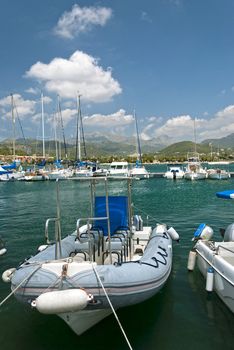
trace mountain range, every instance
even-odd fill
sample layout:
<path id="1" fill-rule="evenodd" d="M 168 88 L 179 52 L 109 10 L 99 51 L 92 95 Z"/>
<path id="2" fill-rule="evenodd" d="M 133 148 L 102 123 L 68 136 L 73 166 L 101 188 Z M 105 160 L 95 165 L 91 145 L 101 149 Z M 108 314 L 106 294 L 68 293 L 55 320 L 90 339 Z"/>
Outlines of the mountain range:
<path id="1" fill-rule="evenodd" d="M 134 137 L 129 137 L 113 135 L 104 136 L 99 133 L 94 133 L 86 136 L 86 141 L 85 139 L 87 155 L 92 155 L 97 157 L 101 156 L 113 156 L 118 155 L 127 156 L 136 154 L 136 141 Z M 162 153 L 166 155 L 177 154 L 186 154 L 187 152 L 194 151 L 195 146 L 193 141 L 184 141 L 170 144 L 170 137 L 165 136 L 157 139 L 152 139 L 145 141 L 141 140 L 141 149 L 143 154 L 149 154 Z M 217 153 L 223 149 L 234 149 L 234 133 L 233 133 L 225 137 L 217 139 L 210 139 L 204 140 L 199 144 L 196 145 L 196 150 L 200 153 L 204 153 L 217 152 Z M 16 139 L 16 146 L 17 150 L 22 149 L 28 149 L 29 154 L 42 154 L 42 141 L 31 139 Z M 45 142 L 46 153 L 55 152 L 55 142 L 52 140 Z M 70 139 L 66 141 L 67 149 L 74 153 L 76 143 L 76 139 Z M 10 138 L 0 142 L 0 149 L 12 148 L 12 141 Z M 60 147 L 63 147 L 62 142 Z"/>

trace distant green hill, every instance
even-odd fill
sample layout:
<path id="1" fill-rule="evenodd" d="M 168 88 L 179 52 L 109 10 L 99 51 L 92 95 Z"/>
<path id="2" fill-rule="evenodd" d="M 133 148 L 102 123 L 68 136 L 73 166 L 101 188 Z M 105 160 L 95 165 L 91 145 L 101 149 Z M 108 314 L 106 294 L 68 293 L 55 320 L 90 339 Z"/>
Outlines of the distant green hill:
<path id="1" fill-rule="evenodd" d="M 166 156 L 178 154 L 184 156 L 186 156 L 188 152 L 194 152 L 195 150 L 195 146 L 194 142 L 188 141 L 184 141 L 176 143 L 175 143 L 165 148 L 160 151 L 160 154 L 165 154 Z M 199 153 L 204 153 L 206 154 L 210 152 L 210 149 L 208 145 L 196 144 L 196 151 Z"/>
<path id="2" fill-rule="evenodd" d="M 221 148 L 234 148 L 234 133 L 231 134 L 219 139 L 207 139 L 203 141 L 202 140 L 202 144 L 212 144 L 212 147 Z"/>

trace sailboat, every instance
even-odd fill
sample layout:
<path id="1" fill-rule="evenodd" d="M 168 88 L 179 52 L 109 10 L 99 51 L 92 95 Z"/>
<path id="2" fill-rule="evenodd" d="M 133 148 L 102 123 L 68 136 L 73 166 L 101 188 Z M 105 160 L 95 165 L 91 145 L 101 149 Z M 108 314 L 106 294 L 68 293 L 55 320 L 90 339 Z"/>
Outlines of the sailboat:
<path id="1" fill-rule="evenodd" d="M 19 164 L 19 168 L 20 166 L 20 161 L 16 160 L 15 143 L 16 136 L 15 135 L 15 108 L 13 94 L 11 94 L 11 104 L 12 124 L 12 129 L 13 135 L 12 140 L 13 160 L 14 161 L 10 164 L 1 167 L 7 172 L 5 174 L 3 171 L 1 175 L 0 173 L 0 181 L 13 181 L 22 179 L 24 177 L 25 173 L 21 168 L 17 169 Z"/>
<path id="2" fill-rule="evenodd" d="M 76 178 L 85 177 L 89 177 L 93 176 L 93 167 L 96 171 L 96 166 L 94 163 L 87 161 L 86 147 L 85 143 L 84 134 L 83 124 L 81 110 L 81 101 L 80 99 L 81 95 L 77 93 L 77 124 L 76 145 L 76 153 L 75 157 L 76 161 L 76 166 L 74 170 L 73 176 Z M 81 149 L 81 136 L 83 143 L 85 160 L 82 160 Z"/>
<path id="3" fill-rule="evenodd" d="M 42 181 L 47 180 L 49 179 L 48 172 L 49 171 L 45 171 L 46 157 L 45 154 L 45 138 L 44 119 L 44 97 L 42 91 L 41 93 L 41 114 L 42 134 L 42 156 L 43 160 L 38 164 L 37 163 L 34 167 L 34 169 L 30 169 L 30 171 L 26 172 L 23 180 L 26 181 Z"/>
<path id="4" fill-rule="evenodd" d="M 135 177 L 139 179 L 145 179 L 149 178 L 149 173 L 142 164 L 142 158 L 141 149 L 139 132 L 137 119 L 135 111 L 134 110 L 134 115 L 136 131 L 136 148 L 137 158 L 135 166 L 130 171 L 130 176 Z"/>
<path id="5" fill-rule="evenodd" d="M 54 163 L 54 169 L 48 173 L 49 180 L 65 180 L 72 177 L 72 170 L 68 168 L 64 168 L 61 163 L 62 154 L 61 153 L 61 143 L 60 139 L 61 137 L 60 133 L 62 132 L 64 145 L 65 157 L 67 160 L 67 149 L 65 139 L 64 129 L 63 124 L 62 115 L 59 96 L 58 95 L 57 110 L 57 117 L 56 119 L 56 114 L 54 114 L 54 137 L 55 141 L 56 159 Z M 59 140 L 57 140 L 57 127 L 59 124 Z"/>
<path id="6" fill-rule="evenodd" d="M 207 177 L 207 171 L 202 166 L 199 157 L 199 153 L 197 152 L 196 143 L 196 119 L 194 119 L 194 152 L 188 152 L 187 157 L 187 164 L 184 175 L 184 179 L 191 180 L 199 180 L 206 179 Z"/>

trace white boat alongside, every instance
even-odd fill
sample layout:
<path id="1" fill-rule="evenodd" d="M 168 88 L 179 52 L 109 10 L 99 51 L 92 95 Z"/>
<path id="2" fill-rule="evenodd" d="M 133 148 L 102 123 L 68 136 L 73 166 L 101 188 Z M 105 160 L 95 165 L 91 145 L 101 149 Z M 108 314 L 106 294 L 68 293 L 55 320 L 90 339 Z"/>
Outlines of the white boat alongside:
<path id="1" fill-rule="evenodd" d="M 73 175 L 73 171 L 71 169 L 67 169 L 61 168 L 62 169 L 57 169 L 53 170 L 47 174 L 49 178 L 49 180 L 65 180 L 72 177 Z"/>
<path id="2" fill-rule="evenodd" d="M 96 177 L 105 177 L 107 176 L 109 172 L 108 173 L 108 169 L 99 167 L 94 171 L 93 172 L 93 176 Z"/>
<path id="3" fill-rule="evenodd" d="M 184 177 L 184 172 L 185 174 L 183 167 L 179 165 L 168 165 L 167 167 L 167 171 L 165 172 L 164 177 L 167 179 L 172 179 L 174 180 L 179 179 L 183 179 Z"/>
<path id="4" fill-rule="evenodd" d="M 92 169 L 88 168 L 77 168 L 73 170 L 73 177 L 78 178 L 83 177 L 81 178 L 86 177 L 91 177 L 93 176 L 93 172 Z"/>
<path id="5" fill-rule="evenodd" d="M 25 175 L 25 171 L 21 170 L 19 171 L 15 170 L 11 170 L 13 171 L 0 172 L 0 181 L 6 181 L 4 182 L 12 181 L 21 180 L 23 179 Z"/>
<path id="6" fill-rule="evenodd" d="M 206 280 L 206 289 L 209 293 L 214 290 L 217 294 L 231 311 L 234 312 L 234 224 L 228 225 L 226 229 L 221 231 L 223 240 L 219 242 L 212 239 L 213 231 L 211 227 L 201 224 L 194 234 L 195 246 L 190 252 L 188 262 L 188 270 L 192 271 L 194 269 L 196 261 L 199 269 Z M 224 191 L 216 193 L 217 197 L 228 199 L 234 199 L 234 191 Z"/>
<path id="7" fill-rule="evenodd" d="M 111 177 L 125 177 L 129 176 L 129 169 L 128 162 L 124 161 L 123 162 L 119 162 L 115 161 L 117 162 L 112 162 L 108 170 L 108 176 Z"/>
<path id="8" fill-rule="evenodd" d="M 33 168 L 35 169 L 31 169 L 28 171 L 26 171 L 24 177 L 20 180 L 29 181 L 42 181 L 49 180 L 48 171 L 44 169 L 39 169 Z"/>
<path id="9" fill-rule="evenodd" d="M 120 308 L 142 302 L 159 292 L 166 282 L 170 274 L 172 265 L 172 239 L 178 240 L 179 236 L 173 228 L 168 229 L 165 224 L 158 224 L 154 227 L 148 226 L 143 226 L 142 218 L 136 214 L 132 218 L 131 187 L 131 179 L 127 179 L 126 183 L 129 195 L 109 196 L 108 180 L 104 177 L 103 180 L 90 179 L 90 189 L 91 207 L 86 218 L 83 216 L 77 220 L 75 232 L 62 239 L 61 235 L 59 199 L 57 205 L 57 218 L 47 219 L 45 233 L 47 245 L 40 246 L 36 255 L 26 260 L 15 269 L 9 269 L 3 273 L 3 280 L 11 283 L 12 292 L 18 300 L 33 307 L 43 314 L 52 314 L 60 316 L 76 334 L 80 335 L 113 312 Z M 55 238 L 55 243 L 51 245 L 48 237 L 49 227 L 52 222 L 56 223 Z M 95 196 L 98 183 L 104 191 L 105 196 Z M 95 214 L 90 218 L 90 212 Z"/>
<path id="10" fill-rule="evenodd" d="M 224 169 L 219 169 L 220 168 L 216 169 L 209 169 L 207 170 L 208 178 L 208 179 L 219 180 L 223 180 L 227 179 L 231 177 L 230 172 Z"/>
<path id="11" fill-rule="evenodd" d="M 195 152 L 190 155 L 188 153 L 188 159 L 187 164 L 184 175 L 184 178 L 188 180 L 202 180 L 207 178 L 207 173 L 206 169 L 203 168 L 199 159 L 199 154 Z"/>
<path id="12" fill-rule="evenodd" d="M 149 173 L 146 169 L 141 163 L 138 167 L 137 164 L 134 168 L 130 169 L 130 176 L 133 177 L 140 179 L 148 179 L 150 177 Z"/>

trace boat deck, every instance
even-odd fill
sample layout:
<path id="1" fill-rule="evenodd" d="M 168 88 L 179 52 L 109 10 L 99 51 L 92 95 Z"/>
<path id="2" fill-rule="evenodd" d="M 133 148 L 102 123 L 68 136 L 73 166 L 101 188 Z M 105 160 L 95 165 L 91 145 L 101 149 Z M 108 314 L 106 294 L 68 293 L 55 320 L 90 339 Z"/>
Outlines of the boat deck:
<path id="1" fill-rule="evenodd" d="M 218 255 L 223 258 L 226 262 L 233 266 L 234 266 L 234 242 L 221 242 L 218 244 L 216 244 L 216 247 Z"/>
<path id="2" fill-rule="evenodd" d="M 233 257 L 229 256 L 222 256 L 223 259 L 228 263 L 233 266 L 234 266 L 234 255 L 233 253 Z"/>

